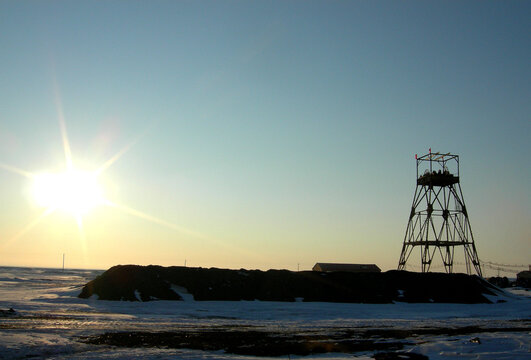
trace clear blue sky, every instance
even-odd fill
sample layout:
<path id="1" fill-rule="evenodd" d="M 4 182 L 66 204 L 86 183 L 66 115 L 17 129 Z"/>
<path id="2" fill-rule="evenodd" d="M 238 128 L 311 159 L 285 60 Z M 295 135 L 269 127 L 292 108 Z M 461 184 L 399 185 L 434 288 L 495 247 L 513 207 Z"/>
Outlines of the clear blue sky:
<path id="1" fill-rule="evenodd" d="M 71 267 L 106 267 L 119 263 L 148 263 L 202 266 L 261 268 L 310 268 L 316 261 L 374 263 L 387 270 L 397 265 L 415 185 L 415 153 L 423 154 L 429 149 L 460 154 L 462 185 L 480 258 L 496 262 L 526 264 L 531 262 L 530 130 L 531 98 L 531 3 L 527 1 L 51 1 L 0 1 L 0 162 L 32 172 L 58 170 L 65 162 L 57 109 L 62 109 L 75 164 L 94 169 L 134 140 L 133 147 L 103 173 L 107 195 L 115 202 L 202 235 L 197 236 L 114 209 L 102 208 L 84 218 L 85 248 L 80 247 L 74 219 L 58 214 L 48 217 L 19 238 L 0 247 L 0 264 L 59 266 L 61 254 L 66 251 Z M 0 171 L 0 245 L 36 218 L 40 210 L 30 203 L 27 179 L 12 171 Z"/>

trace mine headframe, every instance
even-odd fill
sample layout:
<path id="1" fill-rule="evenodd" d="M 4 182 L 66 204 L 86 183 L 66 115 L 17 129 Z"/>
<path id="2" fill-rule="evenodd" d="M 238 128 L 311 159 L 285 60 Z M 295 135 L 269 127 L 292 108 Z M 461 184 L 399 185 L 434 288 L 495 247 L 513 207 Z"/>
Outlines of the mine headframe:
<path id="1" fill-rule="evenodd" d="M 436 254 L 440 254 L 446 272 L 451 274 L 454 270 L 454 257 L 456 248 L 462 248 L 464 253 L 464 261 L 467 273 L 482 276 L 480 264 L 475 245 L 472 231 L 460 184 L 459 169 L 459 156 L 451 153 L 432 153 L 431 148 L 429 153 L 420 157 L 415 156 L 417 169 L 416 188 L 410 213 L 398 266 L 398 270 L 404 270 L 414 248 L 420 249 L 421 266 L 422 272 L 429 272 Z"/>

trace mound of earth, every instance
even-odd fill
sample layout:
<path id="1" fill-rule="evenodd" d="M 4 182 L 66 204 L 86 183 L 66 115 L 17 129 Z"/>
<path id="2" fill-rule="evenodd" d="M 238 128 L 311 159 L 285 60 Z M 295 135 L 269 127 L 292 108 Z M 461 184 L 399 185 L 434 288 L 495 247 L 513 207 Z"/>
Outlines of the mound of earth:
<path id="1" fill-rule="evenodd" d="M 95 279 L 86 284 L 79 295 L 80 299 L 95 296 L 101 300 L 149 301 L 156 300 L 180 300 L 192 298 L 197 301 L 236 301 L 240 300 L 330 302 L 361 303 L 387 303 L 398 302 L 421 303 L 427 302 L 442 303 L 491 303 L 484 295 L 496 295 L 496 288 L 478 276 L 462 274 L 428 273 L 418 273 L 402 271 L 390 271 L 382 273 L 322 272 L 309 271 L 295 272 L 285 270 L 235 270 L 212 268 L 168 267 L 156 266 L 118 265 L 109 269 Z"/>

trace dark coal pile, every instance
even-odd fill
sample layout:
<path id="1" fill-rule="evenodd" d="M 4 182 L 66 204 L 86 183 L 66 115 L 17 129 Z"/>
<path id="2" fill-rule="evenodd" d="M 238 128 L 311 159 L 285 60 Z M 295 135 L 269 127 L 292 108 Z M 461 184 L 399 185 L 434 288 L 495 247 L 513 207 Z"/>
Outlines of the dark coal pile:
<path id="1" fill-rule="evenodd" d="M 491 302 L 483 294 L 495 295 L 495 288 L 483 279 L 474 275 L 435 273 L 415 273 L 403 271 L 390 271 L 382 273 L 320 272 L 311 271 L 295 272 L 284 270 L 233 270 L 213 268 L 164 267 L 158 266 L 119 265 L 111 268 L 84 286 L 78 297 L 88 298 L 95 294 L 100 300 L 150 301 L 155 300 L 183 300 L 179 293 L 172 289 L 172 285 L 184 288 L 198 301 L 238 301 L 242 300 L 279 301 L 287 301 L 365 303 L 385 303 L 398 302 L 421 303 L 427 302 L 440 303 L 487 303 Z"/>

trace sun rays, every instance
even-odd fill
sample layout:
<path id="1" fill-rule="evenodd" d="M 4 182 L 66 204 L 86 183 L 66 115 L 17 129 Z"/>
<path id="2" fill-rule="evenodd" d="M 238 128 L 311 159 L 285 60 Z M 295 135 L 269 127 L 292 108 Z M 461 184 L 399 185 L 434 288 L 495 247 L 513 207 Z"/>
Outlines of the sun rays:
<path id="1" fill-rule="evenodd" d="M 163 220 L 148 214 L 132 208 L 122 205 L 114 203 L 106 199 L 105 205 L 119 210 L 130 215 L 149 221 L 156 224 L 161 225 L 180 232 L 184 234 L 189 235 L 195 238 L 204 240 L 208 238 L 202 234 L 174 224 Z"/>
<path id="2" fill-rule="evenodd" d="M 199 233 L 122 204 L 116 202 L 106 198 L 103 186 L 99 183 L 98 179 L 101 174 L 115 163 L 135 145 L 142 136 L 137 137 L 93 170 L 89 171 L 76 168 L 72 153 L 64 116 L 58 91 L 56 90 L 56 103 L 62 146 L 64 151 L 65 167 L 65 172 L 39 174 L 5 163 L 0 163 L 0 169 L 28 178 L 33 180 L 33 194 L 35 203 L 44 209 L 36 218 L 31 221 L 20 231 L 4 242 L 3 246 L 6 247 L 22 237 L 39 225 L 43 220 L 57 211 L 61 211 L 70 214 L 77 225 L 79 237 L 84 257 L 87 252 L 86 235 L 84 227 L 83 216 L 99 207 L 108 207 L 127 214 L 168 228 L 198 239 L 206 240 L 207 237 Z"/>
<path id="3" fill-rule="evenodd" d="M 6 247 L 17 240 L 23 236 L 31 230 L 41 222 L 41 220 L 45 218 L 51 214 L 56 210 L 52 208 L 49 208 L 44 210 L 41 214 L 29 223 L 20 231 L 12 237 L 7 240 L 4 244 L 4 247 Z"/>
<path id="4" fill-rule="evenodd" d="M 130 143 L 123 148 L 113 156 L 103 163 L 94 173 L 97 177 L 98 176 L 118 160 L 128 151 L 135 145 L 138 140 L 139 139 L 136 139 Z"/>
<path id="5" fill-rule="evenodd" d="M 30 172 L 27 171 L 7 164 L 1 163 L 0 164 L 0 168 L 16 174 L 21 175 L 25 177 L 33 179 L 36 176 Z"/>

